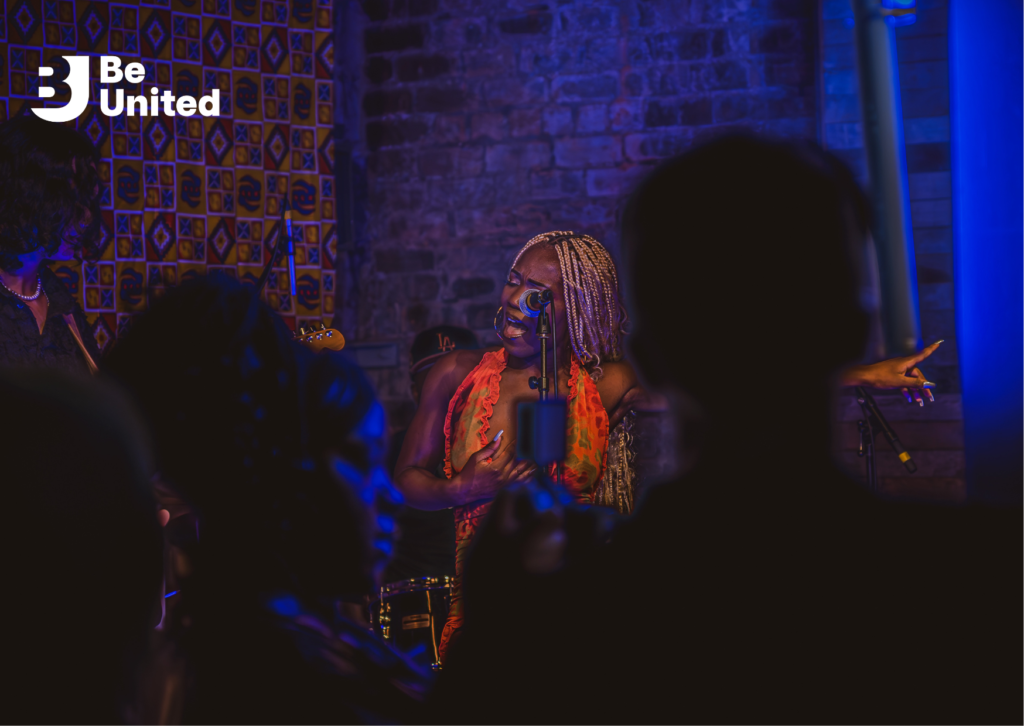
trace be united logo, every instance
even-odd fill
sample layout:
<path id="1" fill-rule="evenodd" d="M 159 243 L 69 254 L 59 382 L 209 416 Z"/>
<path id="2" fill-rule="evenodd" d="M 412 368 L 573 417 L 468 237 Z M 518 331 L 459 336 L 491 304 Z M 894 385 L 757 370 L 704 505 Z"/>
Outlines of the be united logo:
<path id="1" fill-rule="evenodd" d="M 191 116 L 197 113 L 207 117 L 220 115 L 220 91 L 216 88 L 207 96 L 184 95 L 176 96 L 169 90 L 160 91 L 157 87 L 150 88 L 150 95 L 127 95 L 122 88 L 114 89 L 112 104 L 110 88 L 102 87 L 99 92 L 101 112 L 108 117 L 118 116 L 125 112 L 128 116 L 174 116 Z M 70 121 L 82 115 L 90 101 L 89 56 L 62 56 L 69 65 L 70 71 L 65 81 L 71 90 L 71 98 L 63 107 L 31 109 L 34 114 L 44 120 L 59 123 Z M 100 56 L 100 85 L 118 84 L 123 80 L 129 83 L 143 83 L 146 74 L 144 66 L 137 62 L 128 63 L 122 71 L 120 58 L 113 56 Z M 39 98 L 51 98 L 56 95 L 53 87 L 39 86 Z M 54 76 L 54 68 L 41 66 L 38 71 L 41 78 Z"/>

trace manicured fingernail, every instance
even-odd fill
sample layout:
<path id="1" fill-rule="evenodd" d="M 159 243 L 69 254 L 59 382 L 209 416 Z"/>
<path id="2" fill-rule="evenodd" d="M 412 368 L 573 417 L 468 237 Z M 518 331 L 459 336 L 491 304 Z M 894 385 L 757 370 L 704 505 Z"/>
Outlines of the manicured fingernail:
<path id="1" fill-rule="evenodd" d="M 944 339 L 942 340 L 940 340 L 935 344 L 942 343 L 944 342 Z"/>
<path id="2" fill-rule="evenodd" d="M 504 430 L 500 430 L 495 436 L 492 440 L 492 442 L 497 440 L 504 432 Z"/>
<path id="3" fill-rule="evenodd" d="M 918 400 L 919 406 L 923 407 L 923 399 L 920 399 Z"/>
<path id="4" fill-rule="evenodd" d="M 927 389 L 931 388 L 935 388 L 937 386 L 934 383 L 925 381 L 923 384 L 923 388 Z"/>

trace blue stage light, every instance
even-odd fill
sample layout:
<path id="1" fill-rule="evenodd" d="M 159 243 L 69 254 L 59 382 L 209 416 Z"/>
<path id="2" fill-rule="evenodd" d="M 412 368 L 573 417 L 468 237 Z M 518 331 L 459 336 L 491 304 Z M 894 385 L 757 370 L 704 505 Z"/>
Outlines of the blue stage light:
<path id="1" fill-rule="evenodd" d="M 975 499 L 1001 502 L 1021 500 L 1024 379 L 1021 372 L 1024 365 L 1022 255 L 1024 179 L 1021 90 L 1024 77 L 1022 21 L 1024 14 L 1020 0 L 952 0 L 949 13 L 954 284 L 958 357 L 962 391 L 968 494 Z"/>
<path id="2" fill-rule="evenodd" d="M 270 609 L 279 615 L 286 617 L 294 617 L 300 614 L 301 610 L 297 599 L 288 595 L 284 595 L 272 599 L 267 603 Z"/>

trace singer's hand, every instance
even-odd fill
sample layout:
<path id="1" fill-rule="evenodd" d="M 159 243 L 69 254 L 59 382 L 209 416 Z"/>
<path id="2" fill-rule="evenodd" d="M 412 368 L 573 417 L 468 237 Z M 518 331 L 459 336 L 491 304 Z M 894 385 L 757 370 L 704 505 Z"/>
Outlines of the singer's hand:
<path id="1" fill-rule="evenodd" d="M 467 504 L 478 501 L 493 499 L 496 494 L 508 484 L 525 481 L 532 475 L 535 468 L 531 461 L 515 461 L 514 452 L 515 439 L 510 440 L 503 446 L 505 436 L 499 436 L 484 448 L 470 456 L 465 466 L 453 479 L 459 491 L 460 503 Z"/>
<path id="2" fill-rule="evenodd" d="M 931 390 L 936 385 L 928 381 L 922 371 L 916 367 L 918 363 L 930 356 L 943 341 L 939 340 L 915 355 L 890 359 L 866 366 L 854 366 L 843 372 L 841 381 L 843 386 L 853 386 L 857 385 L 879 389 L 889 389 L 900 388 L 909 403 L 917 402 L 921 406 L 925 405 L 922 393 L 934 403 L 934 397 Z"/>

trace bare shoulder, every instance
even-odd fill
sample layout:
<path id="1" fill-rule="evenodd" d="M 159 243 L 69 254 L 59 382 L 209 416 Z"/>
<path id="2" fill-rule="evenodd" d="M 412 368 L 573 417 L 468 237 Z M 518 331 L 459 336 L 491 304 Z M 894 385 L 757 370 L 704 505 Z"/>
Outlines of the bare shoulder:
<path id="1" fill-rule="evenodd" d="M 601 379 L 598 383 L 599 387 L 603 384 L 608 387 L 617 388 L 621 386 L 631 387 L 637 383 L 637 376 L 634 368 L 628 361 L 624 360 L 610 362 L 605 362 L 601 364 L 603 375 Z"/>
<path id="2" fill-rule="evenodd" d="M 620 404 L 627 392 L 634 388 L 638 385 L 638 379 L 634 367 L 627 361 L 622 360 L 613 362 L 606 362 L 601 364 L 603 375 L 596 385 L 606 410 L 613 410 Z"/>
<path id="3" fill-rule="evenodd" d="M 472 350 L 462 350 L 454 351 L 446 356 L 453 358 L 453 371 L 457 373 L 461 373 L 463 377 L 479 364 L 485 354 L 496 349 L 494 347 Z"/>
<path id="4" fill-rule="evenodd" d="M 440 387 L 453 391 L 480 362 L 487 349 L 480 349 L 476 350 L 459 350 L 450 352 L 439 358 L 429 373 L 425 385 L 428 390 L 432 387 Z"/>

